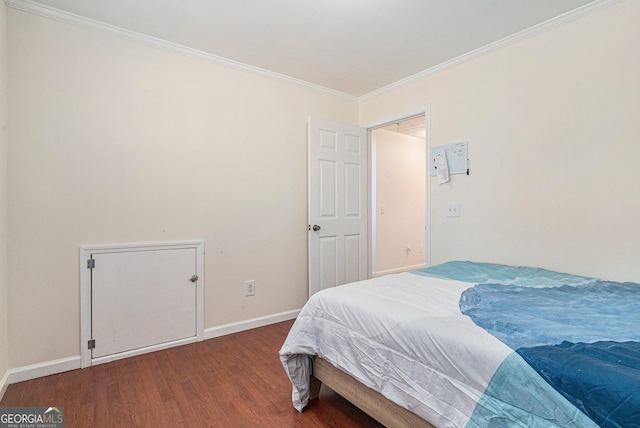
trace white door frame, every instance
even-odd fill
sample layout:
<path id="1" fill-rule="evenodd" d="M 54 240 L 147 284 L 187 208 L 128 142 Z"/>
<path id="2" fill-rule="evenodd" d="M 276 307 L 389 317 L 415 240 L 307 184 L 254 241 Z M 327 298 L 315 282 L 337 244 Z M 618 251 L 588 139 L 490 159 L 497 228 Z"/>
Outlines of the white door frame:
<path id="1" fill-rule="evenodd" d="M 80 246 L 80 303 L 81 307 L 80 344 L 81 366 L 83 368 L 96 364 L 102 363 L 171 347 L 204 340 L 204 240 L 193 240 L 191 241 L 147 243 L 127 244 L 99 245 Z M 196 337 L 178 340 L 118 354 L 97 359 L 92 359 L 91 351 L 88 347 L 88 342 L 91 338 L 91 325 L 92 321 L 91 310 L 91 270 L 87 266 L 87 260 L 91 258 L 91 254 L 102 254 L 118 252 L 137 251 L 168 250 L 166 249 L 195 249 L 196 255 L 196 274 L 198 278 L 196 282 Z"/>
<path id="2" fill-rule="evenodd" d="M 417 109 L 398 114 L 378 120 L 364 126 L 368 132 L 369 172 L 369 205 L 368 209 L 369 223 L 369 243 L 368 247 L 369 269 L 368 276 L 372 278 L 375 271 L 375 256 L 376 252 L 375 243 L 376 236 L 375 232 L 376 214 L 375 210 L 376 194 L 376 188 L 374 180 L 376 171 L 373 162 L 373 151 L 371 134 L 373 130 L 416 116 L 424 114 L 426 126 L 425 141 L 425 166 L 426 176 L 425 191 L 426 189 L 425 208 L 425 263 L 427 267 L 431 266 L 431 197 L 430 158 L 431 146 L 430 123 L 430 103 Z"/>

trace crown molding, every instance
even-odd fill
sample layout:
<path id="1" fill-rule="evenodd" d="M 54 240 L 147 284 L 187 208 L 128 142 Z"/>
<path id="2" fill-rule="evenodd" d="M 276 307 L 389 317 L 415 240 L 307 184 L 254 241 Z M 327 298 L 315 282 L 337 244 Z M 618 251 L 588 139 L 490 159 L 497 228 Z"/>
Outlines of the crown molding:
<path id="1" fill-rule="evenodd" d="M 425 77 L 474 59 L 478 57 L 550 30 L 565 24 L 579 18 L 593 13 L 617 3 L 625 0 L 597 0 L 578 8 L 501 39 L 432 67 L 361 96 L 357 99 L 360 103 L 366 100 L 391 91 L 405 85 Z"/>
<path id="2" fill-rule="evenodd" d="M 110 35 L 156 48 L 211 62 L 220 65 L 245 72 L 313 89 L 355 102 L 359 99 L 349 94 L 275 72 L 246 64 L 172 42 L 132 31 L 119 27 L 74 14 L 29 0 L 5 0 L 6 6 L 19 10 L 83 28 L 93 30 Z"/>
<path id="3" fill-rule="evenodd" d="M 132 31 L 64 11 L 29 0 L 4 0 L 8 7 L 24 11 L 55 20 L 80 27 L 97 31 L 153 47 L 203 60 L 234 69 L 265 77 L 306 87 L 351 101 L 359 103 L 390 91 L 425 77 L 474 59 L 478 57 L 550 30 L 579 18 L 593 13 L 625 0 L 596 0 L 588 4 L 496 41 L 395 82 L 358 97 L 349 94 L 275 72 L 246 64 L 168 41 Z"/>

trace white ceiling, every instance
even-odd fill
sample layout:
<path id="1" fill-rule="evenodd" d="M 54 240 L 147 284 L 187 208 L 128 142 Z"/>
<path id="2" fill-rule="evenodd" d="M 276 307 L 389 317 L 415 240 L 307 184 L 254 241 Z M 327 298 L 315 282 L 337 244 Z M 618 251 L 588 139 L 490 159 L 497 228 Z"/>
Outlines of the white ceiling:
<path id="1" fill-rule="evenodd" d="M 423 114 L 418 116 L 396 121 L 387 125 L 381 128 L 389 131 L 407 135 L 418 138 L 424 139 L 426 134 L 426 128 L 425 115 Z"/>
<path id="2" fill-rule="evenodd" d="M 362 96 L 476 51 L 536 27 L 551 25 L 563 17 L 577 15 L 594 8 L 594 4 L 611 3 L 610 0 L 458 0 L 178 0 L 6 0 L 10 6 L 23 9 L 46 8 L 48 14 L 69 21 L 72 14 L 199 51 L 297 79 L 357 97 Z"/>

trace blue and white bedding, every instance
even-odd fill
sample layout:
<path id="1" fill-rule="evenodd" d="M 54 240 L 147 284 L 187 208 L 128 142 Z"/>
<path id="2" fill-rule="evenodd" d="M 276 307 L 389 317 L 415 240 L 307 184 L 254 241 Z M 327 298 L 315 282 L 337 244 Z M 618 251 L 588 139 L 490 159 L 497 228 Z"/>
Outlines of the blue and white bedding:
<path id="1" fill-rule="evenodd" d="M 307 405 L 309 390 L 309 356 L 317 355 L 394 402 L 410 410 L 436 426 L 475 427 L 521 426 L 526 427 L 623 427 L 640 426 L 640 284 L 612 283 L 540 269 L 465 262 L 450 262 L 419 271 L 386 276 L 324 290 L 311 297 L 296 320 L 280 352 L 280 357 L 293 386 L 293 404 L 300 412 Z"/>

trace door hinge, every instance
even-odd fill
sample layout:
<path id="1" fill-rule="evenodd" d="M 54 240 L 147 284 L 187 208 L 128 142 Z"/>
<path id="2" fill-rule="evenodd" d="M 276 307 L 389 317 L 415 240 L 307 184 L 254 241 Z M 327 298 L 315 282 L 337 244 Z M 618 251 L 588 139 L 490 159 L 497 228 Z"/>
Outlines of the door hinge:
<path id="1" fill-rule="evenodd" d="M 91 269 L 95 268 L 95 259 L 88 259 L 87 262 L 87 269 Z"/>
<path id="2" fill-rule="evenodd" d="M 90 349 L 90 350 L 95 348 L 96 344 L 95 343 L 95 339 L 92 339 L 88 341 L 88 349 Z"/>

